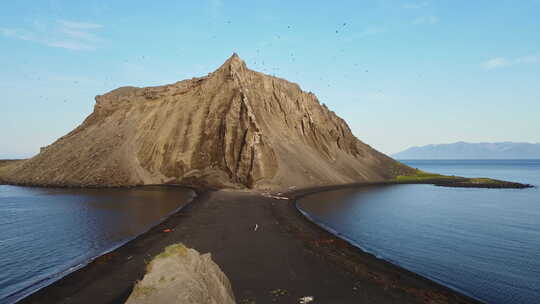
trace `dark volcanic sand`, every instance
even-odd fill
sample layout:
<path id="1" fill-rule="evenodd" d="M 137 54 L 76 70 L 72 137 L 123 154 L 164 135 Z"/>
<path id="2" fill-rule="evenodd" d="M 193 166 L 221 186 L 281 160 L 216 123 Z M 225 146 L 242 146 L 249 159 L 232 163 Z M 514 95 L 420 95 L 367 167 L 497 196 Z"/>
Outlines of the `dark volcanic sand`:
<path id="1" fill-rule="evenodd" d="M 146 262 L 170 244 L 181 242 L 204 253 L 211 252 L 214 259 L 230 279 L 238 303 L 298 303 L 298 298 L 305 296 L 315 296 L 315 303 L 479 303 L 437 284 L 360 251 L 335 237 L 304 218 L 296 209 L 292 201 L 274 199 L 248 192 L 208 191 L 203 193 L 188 206 L 157 227 L 113 252 L 99 258 L 89 265 L 25 299 L 20 303 L 123 303 L 130 293 L 134 283 L 144 275 Z M 287 290 L 287 294 L 280 296 L 275 295 L 271 292 L 277 289 Z M 167 227 L 174 230 L 169 233 L 162 232 Z M 293 195 L 303 195 L 304 191 Z M 253 231 L 257 223 L 258 229 Z"/>

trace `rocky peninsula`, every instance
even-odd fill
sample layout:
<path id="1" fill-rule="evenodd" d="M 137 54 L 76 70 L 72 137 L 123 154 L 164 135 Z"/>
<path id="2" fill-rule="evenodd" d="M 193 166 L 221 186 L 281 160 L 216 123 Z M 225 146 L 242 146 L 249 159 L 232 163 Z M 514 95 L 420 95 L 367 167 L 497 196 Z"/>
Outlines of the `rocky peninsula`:
<path id="1" fill-rule="evenodd" d="M 218 69 L 204 77 L 195 78 L 164 86 L 143 88 L 124 87 L 96 97 L 95 109 L 79 127 L 41 150 L 39 154 L 27 160 L 0 161 L 0 183 L 62 187 L 126 187 L 150 185 L 174 185 L 194 187 L 200 195 L 192 203 L 143 235 L 25 299 L 20 303 L 124 303 L 147 271 L 147 264 L 167 246 L 181 243 L 202 253 L 209 253 L 230 281 L 237 303 L 298 303 L 299 299 L 312 297 L 318 303 L 477 303 L 474 300 L 364 252 L 310 222 L 296 209 L 295 200 L 303 195 L 336 188 L 377 184 L 424 183 L 444 186 L 521 188 L 529 185 L 494 180 L 437 175 L 411 168 L 377 151 L 355 137 L 345 122 L 318 100 L 314 94 L 302 91 L 297 84 L 248 69 L 245 63 L 235 53 Z"/>

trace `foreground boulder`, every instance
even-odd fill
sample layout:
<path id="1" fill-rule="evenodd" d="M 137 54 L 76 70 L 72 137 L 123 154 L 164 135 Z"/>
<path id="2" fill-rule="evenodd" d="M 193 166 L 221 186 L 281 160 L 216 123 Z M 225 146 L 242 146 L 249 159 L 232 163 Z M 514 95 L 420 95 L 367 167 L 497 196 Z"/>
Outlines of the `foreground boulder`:
<path id="1" fill-rule="evenodd" d="M 235 54 L 218 69 L 204 77 L 191 79 L 164 86 L 143 88 L 123 87 L 97 97 L 94 111 L 79 127 L 45 148 L 36 157 L 0 168 L 0 181 L 9 183 L 56 186 L 127 186 L 170 183 L 223 188 L 249 188 L 275 190 L 300 187 L 389 180 L 399 175 L 414 173 L 412 169 L 375 150 L 355 137 L 345 122 L 318 100 L 313 93 L 302 91 L 297 84 L 248 69 L 244 62 Z"/>
<path id="2" fill-rule="evenodd" d="M 126 303 L 131 304 L 181 303 L 186 304 L 234 304 L 235 300 L 230 283 L 226 276 L 212 260 L 210 254 L 199 254 L 196 250 L 187 248 L 179 243 L 167 247 L 164 252 L 154 258 L 149 264 L 144 278 L 136 284 Z"/>

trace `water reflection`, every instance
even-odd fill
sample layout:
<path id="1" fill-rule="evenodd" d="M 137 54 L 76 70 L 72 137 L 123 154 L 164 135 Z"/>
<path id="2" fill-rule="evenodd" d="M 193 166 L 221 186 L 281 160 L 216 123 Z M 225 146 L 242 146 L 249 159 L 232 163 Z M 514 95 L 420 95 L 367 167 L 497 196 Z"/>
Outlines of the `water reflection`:
<path id="1" fill-rule="evenodd" d="M 19 295 L 6 299 L 8 295 L 17 294 L 26 288 L 37 283 L 46 283 L 48 279 L 76 265 L 84 262 L 142 233 L 171 213 L 188 203 L 196 194 L 190 189 L 175 187 L 146 187 L 127 189 L 59 189 L 20 187 L 1 185 L 0 190 L 0 268 L 0 300 L 10 302 Z"/>
<path id="2" fill-rule="evenodd" d="M 428 185 L 397 185 L 393 186 L 353 188 L 324 192 L 302 198 L 298 203 L 299 207 L 316 221 L 345 237 L 367 251 L 401 266 L 489 303 L 535 303 L 540 296 L 540 260 L 537 252 L 540 245 L 540 188 L 518 189 L 484 189 L 439 187 Z M 525 182 L 540 185 L 540 161 L 494 161 L 490 167 L 489 161 L 425 161 L 412 164 L 426 171 L 465 176 L 484 176 Z"/>

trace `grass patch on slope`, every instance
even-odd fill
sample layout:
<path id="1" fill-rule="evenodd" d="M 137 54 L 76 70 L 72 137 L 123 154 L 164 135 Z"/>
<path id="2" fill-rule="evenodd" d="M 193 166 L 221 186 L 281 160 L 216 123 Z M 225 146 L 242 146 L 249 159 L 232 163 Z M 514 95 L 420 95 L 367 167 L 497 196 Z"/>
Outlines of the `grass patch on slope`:
<path id="1" fill-rule="evenodd" d="M 469 181 L 468 182 L 475 184 L 495 184 L 504 183 L 504 181 L 497 180 L 489 178 L 471 178 L 467 180 Z"/>
<path id="2" fill-rule="evenodd" d="M 170 256 L 174 255 L 185 256 L 187 253 L 188 249 L 183 244 L 179 243 L 175 244 L 173 244 L 166 247 L 164 251 L 156 256 L 155 259 L 164 258 L 170 257 Z"/>
<path id="3" fill-rule="evenodd" d="M 406 184 L 409 183 L 421 183 L 432 184 L 440 186 L 457 187 L 488 188 L 525 188 L 532 187 L 531 185 L 486 178 L 468 178 L 457 176 L 451 176 L 426 172 L 416 169 L 414 174 L 397 176 L 393 182 Z"/>
<path id="4" fill-rule="evenodd" d="M 166 258 L 173 256 L 177 256 L 181 257 L 186 255 L 188 251 L 187 247 L 180 243 L 176 243 L 178 244 L 173 244 L 166 247 L 165 250 L 156 256 L 148 263 L 146 267 L 147 273 L 152 271 L 154 263 L 156 260 Z"/>
<path id="5" fill-rule="evenodd" d="M 395 178 L 395 181 L 400 182 L 418 182 L 432 180 L 458 180 L 463 179 L 462 177 L 450 176 L 432 173 L 427 172 L 417 169 L 416 170 L 415 174 L 411 175 L 400 175 Z"/>

